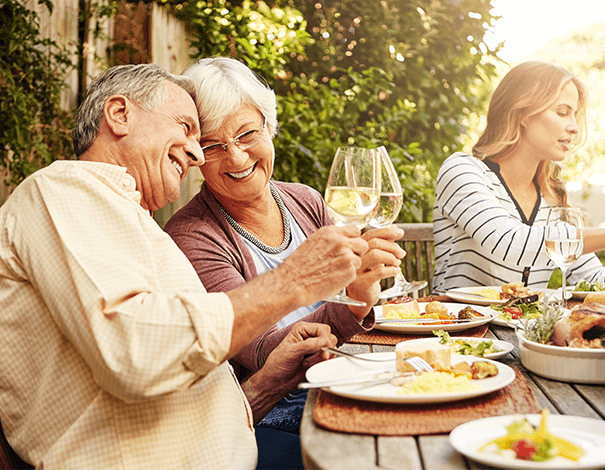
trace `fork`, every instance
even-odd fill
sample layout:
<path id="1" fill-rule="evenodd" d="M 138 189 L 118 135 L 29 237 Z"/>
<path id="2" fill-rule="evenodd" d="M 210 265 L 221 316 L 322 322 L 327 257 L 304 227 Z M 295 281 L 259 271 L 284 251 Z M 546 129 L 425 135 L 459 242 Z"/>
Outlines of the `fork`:
<path id="1" fill-rule="evenodd" d="M 415 356 L 411 357 L 402 359 L 420 372 L 433 372 L 433 367 L 420 357 Z M 382 359 L 362 357 L 357 355 L 352 354 L 336 349 L 325 347 L 321 350 L 336 354 L 341 356 L 355 359 L 360 360 L 372 362 L 388 362 L 394 359 Z"/>

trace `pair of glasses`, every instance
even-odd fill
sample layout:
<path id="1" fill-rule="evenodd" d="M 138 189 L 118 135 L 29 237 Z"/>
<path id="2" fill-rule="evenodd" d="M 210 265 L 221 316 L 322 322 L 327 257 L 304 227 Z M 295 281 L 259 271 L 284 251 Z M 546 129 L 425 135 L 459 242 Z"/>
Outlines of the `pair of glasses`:
<path id="1" fill-rule="evenodd" d="M 216 143 L 202 147 L 205 159 L 206 162 L 220 159 L 224 157 L 227 153 L 229 145 L 234 144 L 241 150 L 245 150 L 252 147 L 258 143 L 266 127 L 266 119 L 264 116 L 263 124 L 260 128 L 249 130 L 238 135 L 231 142 L 223 143 Z"/>

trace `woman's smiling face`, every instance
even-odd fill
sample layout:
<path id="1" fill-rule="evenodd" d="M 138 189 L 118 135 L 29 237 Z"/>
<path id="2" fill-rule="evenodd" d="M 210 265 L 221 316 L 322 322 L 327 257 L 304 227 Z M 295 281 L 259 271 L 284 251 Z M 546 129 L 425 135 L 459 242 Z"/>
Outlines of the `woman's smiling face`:
<path id="1" fill-rule="evenodd" d="M 272 175 L 274 159 L 274 147 L 268 131 L 263 129 L 256 144 L 242 151 L 235 143 L 230 143 L 220 159 L 207 162 L 200 167 L 205 180 L 212 192 L 222 205 L 228 210 L 230 205 L 244 202 L 248 204 L 268 189 L 268 183 Z M 239 110 L 230 115 L 216 132 L 204 136 L 200 142 L 202 147 L 218 143 L 227 143 L 232 142 L 234 138 L 248 131 L 261 128 L 264 121 L 263 115 L 254 107 L 244 104 Z"/>

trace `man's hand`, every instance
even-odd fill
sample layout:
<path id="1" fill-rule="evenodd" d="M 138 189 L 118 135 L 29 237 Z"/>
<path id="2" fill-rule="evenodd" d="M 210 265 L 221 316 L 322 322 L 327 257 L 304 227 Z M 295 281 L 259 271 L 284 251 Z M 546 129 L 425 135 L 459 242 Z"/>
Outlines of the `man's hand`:
<path id="1" fill-rule="evenodd" d="M 235 316 L 232 331 L 232 339 L 229 357 L 234 355 L 253 338 L 257 337 L 287 314 L 302 306 L 310 305 L 337 292 L 355 280 L 358 271 L 362 266 L 362 258 L 368 250 L 368 243 L 361 237 L 359 229 L 355 227 L 341 227 L 332 226 L 321 228 L 309 237 L 277 268 L 267 272 L 248 283 L 228 292 L 233 305 Z"/>
<path id="2" fill-rule="evenodd" d="M 279 269 L 292 278 L 301 294 L 308 298 L 301 305 L 308 305 L 337 292 L 355 279 L 358 271 L 362 266 L 362 258 L 369 249 L 369 245 L 360 235 L 360 231 L 355 227 L 341 227 L 331 226 L 321 228 L 313 234 L 291 255 L 287 259 Z"/>
<path id="3" fill-rule="evenodd" d="M 335 347 L 338 339 L 331 333 L 329 325 L 316 323 L 299 322 L 294 324 L 288 334 L 278 346 L 269 355 L 263 367 L 242 385 L 244 391 L 253 410 L 255 424 L 263 418 L 280 399 L 297 388 L 298 383 L 304 381 L 304 375 L 309 366 L 328 358 L 328 354 L 321 351 L 321 347 Z"/>
<path id="4" fill-rule="evenodd" d="M 369 249 L 362 258 L 362 265 L 354 282 L 347 286 L 347 294 L 354 299 L 366 301 L 367 307 L 348 307 L 360 321 L 368 314 L 372 307 L 378 301 L 381 289 L 380 280 L 395 276 L 400 270 L 400 259 L 404 257 L 406 253 L 395 241 L 403 237 L 403 230 L 393 226 L 387 228 L 371 230 L 363 234 L 363 238 L 368 241 Z"/>

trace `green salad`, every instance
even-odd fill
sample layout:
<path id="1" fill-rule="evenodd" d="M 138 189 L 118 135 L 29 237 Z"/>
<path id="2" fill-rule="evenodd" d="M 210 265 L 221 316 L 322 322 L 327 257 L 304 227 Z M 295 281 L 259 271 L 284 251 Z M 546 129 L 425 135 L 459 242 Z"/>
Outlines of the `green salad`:
<path id="1" fill-rule="evenodd" d="M 508 321 L 520 319 L 533 319 L 542 316 L 543 312 L 543 306 L 540 300 L 536 300 L 535 302 L 527 303 L 518 302 L 513 305 L 505 304 L 499 305 L 493 304 L 489 307 L 498 312 L 498 318 L 505 321 Z"/>
<path id="2" fill-rule="evenodd" d="M 502 351 L 501 349 L 495 346 L 491 340 L 477 339 L 479 340 L 457 339 L 453 339 L 446 330 L 434 330 L 433 333 L 440 338 L 439 343 L 448 346 L 450 346 L 453 353 L 463 355 L 470 355 L 482 357 L 488 354 L 496 353 Z"/>
<path id="3" fill-rule="evenodd" d="M 597 282 L 589 282 L 583 280 L 578 283 L 573 290 L 577 292 L 596 292 L 605 291 L 605 284 Z"/>

